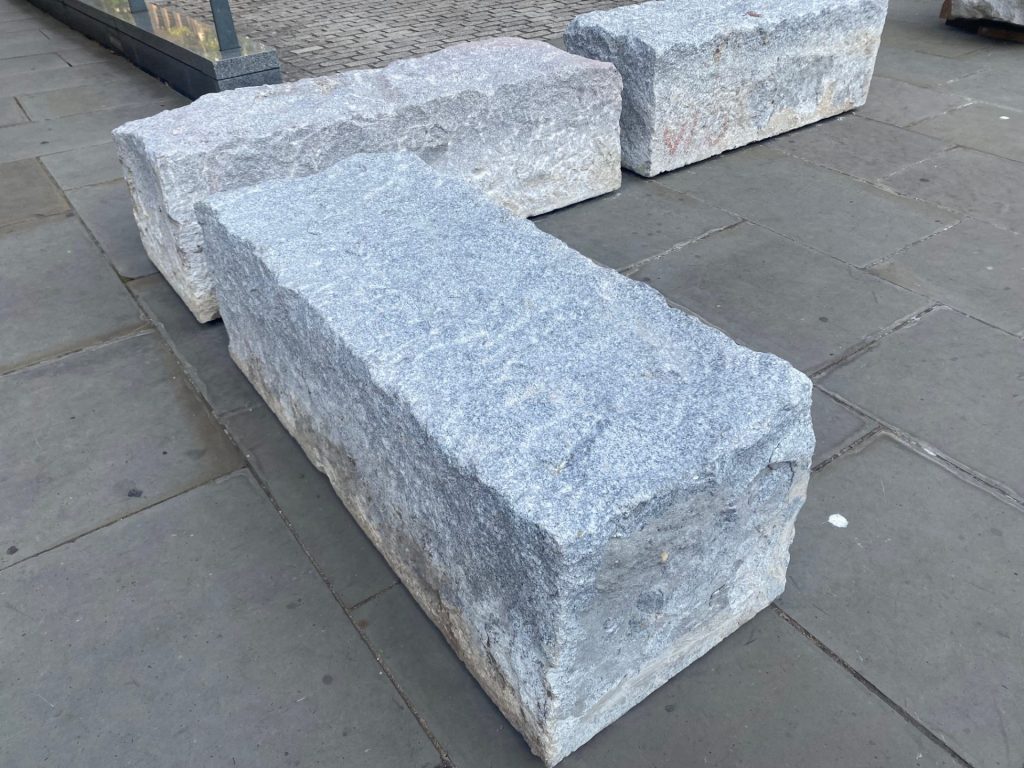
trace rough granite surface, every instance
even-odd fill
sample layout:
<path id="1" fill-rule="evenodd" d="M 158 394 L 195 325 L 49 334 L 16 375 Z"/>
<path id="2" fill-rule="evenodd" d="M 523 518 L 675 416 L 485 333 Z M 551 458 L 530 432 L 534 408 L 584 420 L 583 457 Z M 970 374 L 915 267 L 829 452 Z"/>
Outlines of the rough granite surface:
<path id="1" fill-rule="evenodd" d="M 232 356 L 318 467 L 496 704 L 548 765 L 558 762 L 768 605 L 783 589 L 796 516 L 805 496 L 813 445 L 810 380 L 776 356 L 751 351 L 668 303 L 651 288 L 599 266 L 491 201 L 463 181 L 440 176 L 411 153 L 352 157 L 320 174 L 217 195 L 196 207 L 214 269 Z"/>
<path id="2" fill-rule="evenodd" d="M 995 20 L 1018 25 L 1024 25 L 1024 0 L 952 0 L 950 12 L 950 18 Z"/>
<path id="3" fill-rule="evenodd" d="M 887 0 L 725 0 L 708 4 L 705 0 L 660 0 L 580 15 L 569 24 L 564 36 L 568 51 L 615 64 L 623 78 L 622 138 L 623 165 L 645 176 L 653 176 L 860 106 L 866 99 L 886 14 Z"/>
<path id="4" fill-rule="evenodd" d="M 466 179 L 520 217 L 539 214 L 617 189 L 621 181 L 618 129 L 622 83 L 614 67 L 572 55 L 543 42 L 501 38 L 457 45 L 428 56 L 396 62 L 383 69 L 356 71 L 280 85 L 248 88 L 203 96 L 192 104 L 118 127 L 114 136 L 134 202 L 135 217 L 148 255 L 201 322 L 218 315 L 213 283 L 193 208 L 195 203 L 216 192 L 244 187 L 272 178 L 302 176 L 321 171 L 345 157 L 364 152 L 411 150 L 442 173 Z"/>

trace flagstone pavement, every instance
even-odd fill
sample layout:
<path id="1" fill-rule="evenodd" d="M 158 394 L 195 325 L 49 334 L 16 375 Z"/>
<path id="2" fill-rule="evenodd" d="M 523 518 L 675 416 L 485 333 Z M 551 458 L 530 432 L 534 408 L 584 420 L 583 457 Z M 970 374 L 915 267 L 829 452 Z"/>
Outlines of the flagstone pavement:
<path id="1" fill-rule="evenodd" d="M 648 181 L 628 174 L 621 191 L 539 218 L 536 223 L 590 257 L 654 288 L 750 347 L 777 353 L 812 376 L 818 445 L 808 503 L 800 515 L 786 592 L 776 603 L 565 761 L 566 768 L 718 766 L 955 766 L 1024 767 L 1024 66 L 1024 48 L 948 29 L 937 18 L 938 2 L 894 1 L 868 104 L 854 113 Z M 0 0 L 0 766 L 326 766 L 404 768 L 537 766 L 538 762 L 466 672 L 334 495 L 231 362 L 222 324 L 198 325 L 144 256 L 110 139 L 112 127 L 186 101 L 161 84 L 19 0 Z M 580 8 L 567 3 L 535 29 L 550 34 Z M 523 32 L 501 21 L 478 32 Z"/>

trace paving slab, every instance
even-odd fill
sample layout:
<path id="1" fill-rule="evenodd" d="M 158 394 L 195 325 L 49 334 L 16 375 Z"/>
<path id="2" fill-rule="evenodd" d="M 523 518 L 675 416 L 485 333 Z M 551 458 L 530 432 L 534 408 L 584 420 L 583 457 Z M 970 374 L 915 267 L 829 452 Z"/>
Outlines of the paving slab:
<path id="1" fill-rule="evenodd" d="M 1024 110 L 1024 81 L 1015 70 L 1019 65 L 1018 59 L 1013 67 L 996 68 L 963 78 L 942 86 L 943 91 L 989 103 L 1000 105 L 1019 110 Z M 990 59 L 985 58 L 986 65 L 991 65 Z"/>
<path id="2" fill-rule="evenodd" d="M 672 300 L 717 326 L 742 343 L 759 350 L 775 353 L 807 373 L 820 369 L 864 339 L 926 307 L 929 300 L 881 281 L 826 255 L 812 251 L 754 224 L 744 223 L 708 237 L 643 265 L 632 276 L 654 287 Z"/>
<path id="3" fill-rule="evenodd" d="M 111 140 L 111 130 L 128 121 L 151 115 L 164 109 L 160 102 L 145 102 L 111 109 L 98 111 L 38 122 L 26 123 L 0 128 L 0 162 L 7 162 L 107 143 Z"/>
<path id="4" fill-rule="evenodd" d="M 847 454 L 823 469 L 812 482 L 809 502 L 798 522 L 787 590 L 781 599 L 783 609 L 878 688 L 975 766 L 1020 766 L 1024 760 L 1024 642 L 1024 599 L 1024 514 L 887 437 L 877 438 L 859 452 Z M 826 520 L 835 513 L 848 519 L 848 528 L 833 527 Z"/>
<path id="5" fill-rule="evenodd" d="M 57 53 L 70 65 L 73 66 L 114 59 L 127 63 L 120 55 L 98 44 L 83 38 L 80 44 L 74 47 L 58 49 Z"/>
<path id="6" fill-rule="evenodd" d="M 891 18 L 887 21 L 882 37 L 882 48 L 901 48 L 928 54 L 950 58 L 960 58 L 971 54 L 988 50 L 1001 43 L 946 24 L 935 11 L 927 21 Z"/>
<path id="7" fill-rule="evenodd" d="M 304 549 L 318 566 L 341 601 L 349 608 L 393 586 L 398 579 L 346 509 L 324 475 L 313 466 L 299 446 L 265 405 L 260 404 L 247 411 L 234 414 L 225 420 L 229 432 L 282 511 Z"/>
<path id="8" fill-rule="evenodd" d="M 969 103 L 968 96 L 940 92 L 930 88 L 925 88 L 886 77 L 876 76 L 872 81 L 867 102 L 864 106 L 856 110 L 854 114 L 900 127 L 906 127 L 923 119 L 937 115 Z"/>
<path id="9" fill-rule="evenodd" d="M 933 160 L 927 160 L 887 178 L 885 184 L 898 192 L 936 204 L 1013 231 L 1024 232 L 1024 196 L 1019 193 L 1024 187 L 1024 164 L 958 146 Z"/>
<path id="10" fill-rule="evenodd" d="M 862 766 L 867 764 L 953 766 L 956 762 L 872 694 L 769 608 L 559 765 L 568 768 L 677 767 L 683 765 L 761 768 L 795 765 Z M 541 765 L 489 701 L 402 587 L 396 587 L 356 610 L 354 615 L 375 651 L 457 766 L 534 767 Z"/>
<path id="11" fill-rule="evenodd" d="M 55 53 L 45 53 L 12 58 L 0 58 L 0 79 L 16 75 L 34 72 L 41 70 L 60 69 L 69 67 L 68 63 Z M 29 33 L 19 33 L 19 38 L 23 34 Z"/>
<path id="12" fill-rule="evenodd" d="M 151 88 L 153 83 L 158 82 L 141 70 L 130 68 L 126 69 L 118 59 L 86 64 L 80 66 L 45 69 L 0 77 L 0 96 L 20 96 L 76 87 L 89 87 L 98 82 L 116 83 L 124 92 L 130 92 L 136 88 Z"/>
<path id="13" fill-rule="evenodd" d="M 132 209 L 131 199 L 125 182 L 119 179 L 113 181 L 79 188 L 68 192 L 68 198 L 78 214 L 97 240 L 103 250 L 122 276 L 130 278 L 139 277 L 155 273 L 156 269 L 149 260 L 140 239 Z"/>
<path id="14" fill-rule="evenodd" d="M 154 102 L 164 109 L 172 109 L 186 104 L 190 101 L 153 77 L 129 87 L 118 81 L 109 81 L 58 89 L 19 97 L 19 102 L 32 120 L 44 120 L 138 103 Z"/>
<path id="15" fill-rule="evenodd" d="M 37 160 L 32 158 L 0 165 L 0 227 L 22 221 L 39 219 L 53 215 L 67 212 L 69 208 L 67 200 Z"/>
<path id="16" fill-rule="evenodd" d="M 967 219 L 952 228 L 906 249 L 885 262 L 872 267 L 871 271 L 887 280 L 932 298 L 1015 334 L 1024 334 L 1024 236 L 971 219 Z"/>
<path id="17" fill-rule="evenodd" d="M 144 325 L 141 313 L 79 222 L 71 217 L 51 220 L 41 224 L 28 226 L 0 235 L 0 319 L 0 373 L 5 371 L 126 333 Z"/>
<path id="18" fill-rule="evenodd" d="M 11 766 L 39 764 L 66 765 L 318 766 L 339 765 L 354 768 L 433 768 L 440 760 L 432 745 L 251 476 L 243 472 L 196 489 L 0 574 L 5 636 L 0 712 L 6 735 L 0 742 L 0 763 Z"/>
<path id="19" fill-rule="evenodd" d="M 0 566 L 5 566 L 238 468 L 242 458 L 191 390 L 171 352 L 156 334 L 152 332 L 126 338 L 0 376 L 0 432 L 6 437 L 0 444 L 0 495 L 5 513 L 0 516 Z"/>
<path id="20" fill-rule="evenodd" d="M 0 127 L 4 127 L 21 123 L 27 122 L 28 119 L 21 107 L 13 97 L 0 98 Z"/>
<path id="21" fill-rule="evenodd" d="M 695 196 L 782 234 L 793 237 L 812 247 L 855 265 L 862 266 L 889 255 L 956 222 L 955 216 L 938 208 L 898 197 L 860 181 L 763 147 L 750 147 L 728 154 L 713 162 L 707 162 L 660 177 L 656 182 Z"/>
<path id="22" fill-rule="evenodd" d="M 841 451 L 869 433 L 878 425 L 839 403 L 819 389 L 815 388 L 812 401 L 812 417 L 816 441 L 813 463 L 817 465 L 827 459 L 834 457 Z"/>
<path id="23" fill-rule="evenodd" d="M 920 321 L 889 336 L 862 355 L 828 373 L 819 384 L 875 416 L 923 440 L 972 469 L 998 481 L 1024 497 L 1024 409 L 1020 408 L 1024 382 L 1024 341 L 949 309 L 939 308 L 925 315 Z"/>
<path id="24" fill-rule="evenodd" d="M 920 86 L 931 87 L 943 85 L 976 73 L 984 69 L 984 62 L 971 57 L 963 58 L 949 58 L 892 46 L 883 46 L 880 50 L 876 61 L 875 74 L 903 81 Z"/>
<path id="25" fill-rule="evenodd" d="M 50 174 L 62 189 L 69 190 L 122 178 L 122 170 L 113 142 L 47 155 L 39 159 Z"/>
<path id="26" fill-rule="evenodd" d="M 219 416 L 263 404 L 262 400 L 228 355 L 228 339 L 223 323 L 218 321 L 204 325 L 199 323 L 174 291 L 159 274 L 132 281 L 129 286 L 147 313 L 178 357 L 197 390 L 206 400 L 215 414 Z"/>
<path id="27" fill-rule="evenodd" d="M 890 175 L 908 166 L 949 149 L 955 142 L 927 137 L 898 127 L 855 116 L 842 116 L 782 136 L 769 142 L 768 146 L 807 161 L 866 180 L 871 180 Z"/>
<path id="28" fill-rule="evenodd" d="M 724 211 L 707 205 L 690 196 L 648 183 L 629 173 L 623 173 L 623 185 L 619 191 L 534 219 L 534 223 L 541 229 L 561 239 L 571 247 L 592 259 L 615 269 L 622 269 L 715 230 L 735 224 L 738 218 Z"/>
<path id="29" fill-rule="evenodd" d="M 914 125 L 914 131 L 937 137 L 947 141 L 1018 161 L 1024 161 L 1024 112 L 986 104 L 975 103 Z"/>

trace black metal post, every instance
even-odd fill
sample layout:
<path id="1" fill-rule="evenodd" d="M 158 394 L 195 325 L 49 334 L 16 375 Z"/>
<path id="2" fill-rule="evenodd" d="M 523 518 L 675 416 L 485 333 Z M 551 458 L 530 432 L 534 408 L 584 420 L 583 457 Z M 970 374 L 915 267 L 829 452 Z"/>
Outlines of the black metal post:
<path id="1" fill-rule="evenodd" d="M 209 0 L 220 50 L 224 52 L 234 51 L 240 48 L 228 0 Z"/>
<path id="2" fill-rule="evenodd" d="M 144 13 L 148 13 L 148 9 L 146 0 L 129 0 L 129 8 L 132 14 Z"/>

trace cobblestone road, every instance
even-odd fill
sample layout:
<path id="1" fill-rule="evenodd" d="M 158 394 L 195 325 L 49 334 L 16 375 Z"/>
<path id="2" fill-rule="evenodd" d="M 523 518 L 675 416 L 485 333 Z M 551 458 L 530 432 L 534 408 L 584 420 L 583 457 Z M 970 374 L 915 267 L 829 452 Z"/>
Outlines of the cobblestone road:
<path id="1" fill-rule="evenodd" d="M 355 68 L 381 66 L 393 60 L 435 51 L 457 42 L 502 35 L 530 38 L 559 37 L 571 18 L 583 12 L 629 4 L 630 0 L 511 0 L 507 2 L 474 3 L 463 0 L 441 0 L 427 4 L 421 0 L 347 0 L 341 3 L 318 0 L 231 0 L 238 30 L 278 48 L 286 80 Z M 177 0 L 174 4 L 193 15 L 210 18 L 207 0 Z"/>

